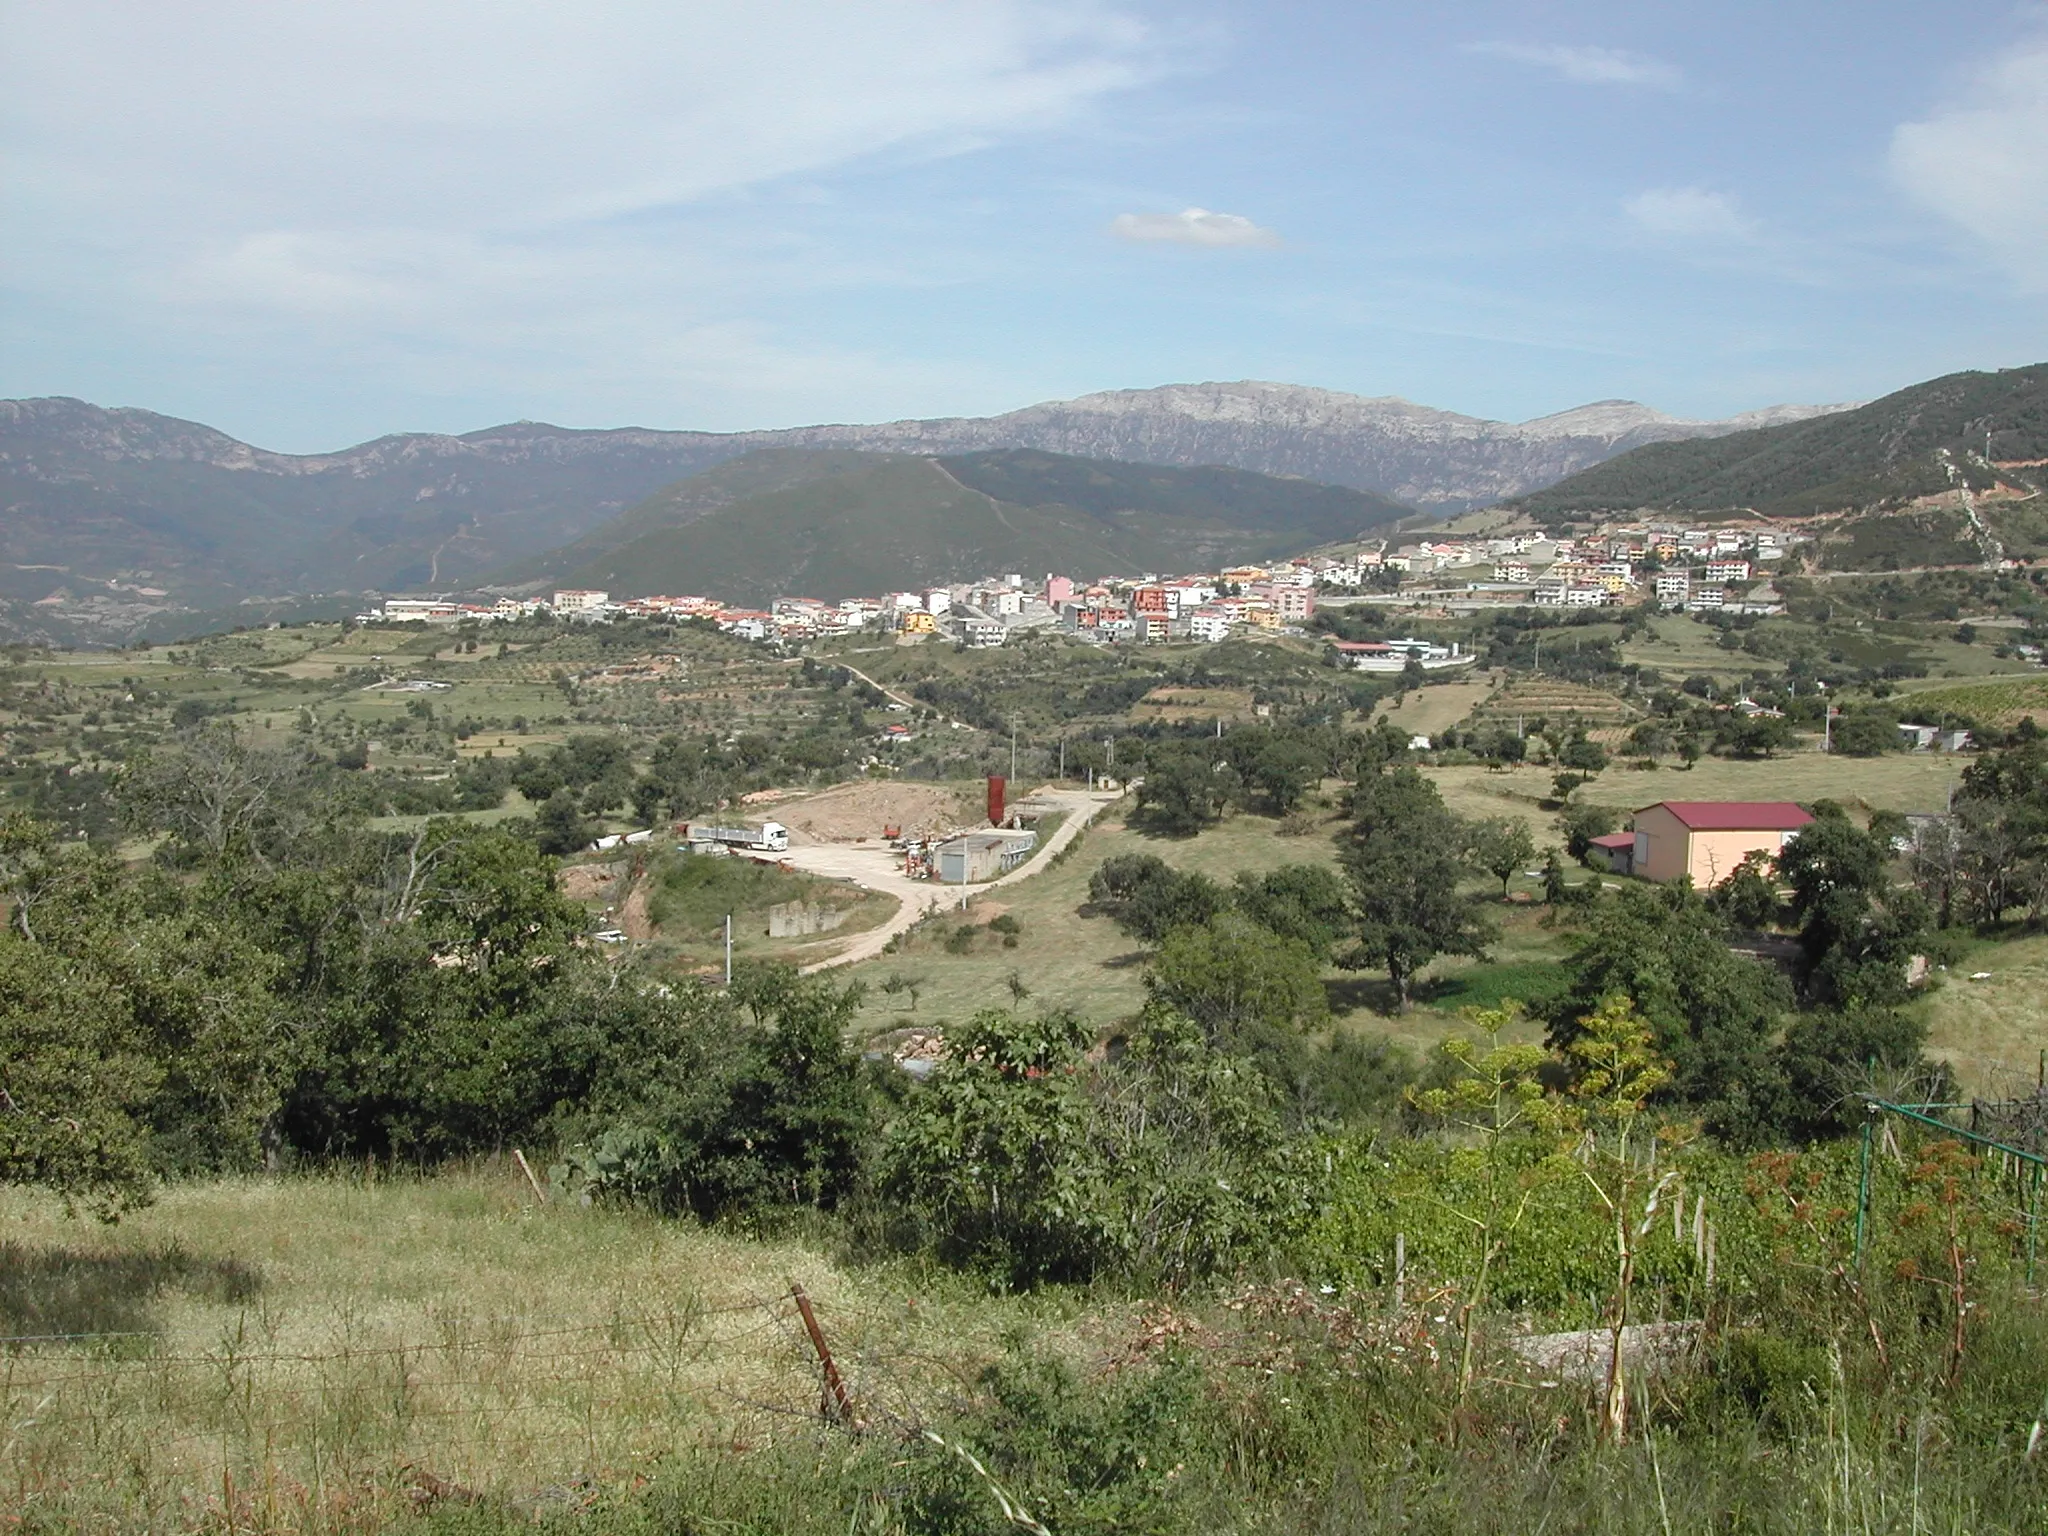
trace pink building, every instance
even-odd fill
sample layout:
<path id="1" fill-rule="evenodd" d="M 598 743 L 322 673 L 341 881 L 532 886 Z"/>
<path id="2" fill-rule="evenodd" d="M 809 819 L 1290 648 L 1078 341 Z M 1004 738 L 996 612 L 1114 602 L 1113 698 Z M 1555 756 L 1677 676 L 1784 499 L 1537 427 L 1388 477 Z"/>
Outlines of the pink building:
<path id="1" fill-rule="evenodd" d="M 1760 851 L 1775 859 L 1786 844 L 1814 817 L 1791 802 L 1661 802 L 1635 812 L 1631 864 L 1634 875 L 1661 882 L 1689 876 L 1696 888 L 1710 889 L 1730 877 L 1747 856 Z"/>

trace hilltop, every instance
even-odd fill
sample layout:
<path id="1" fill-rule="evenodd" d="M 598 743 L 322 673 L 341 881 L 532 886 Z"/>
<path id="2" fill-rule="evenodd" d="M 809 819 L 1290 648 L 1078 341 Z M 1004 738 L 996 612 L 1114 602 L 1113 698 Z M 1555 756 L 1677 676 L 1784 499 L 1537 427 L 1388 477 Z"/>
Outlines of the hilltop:
<path id="1" fill-rule="evenodd" d="M 567 571 L 566 581 L 628 597 L 703 586 L 713 571 L 720 596 L 755 605 L 792 592 L 830 599 L 944 582 L 991 571 L 1078 571 L 1108 575 L 1265 559 L 1388 527 L 1415 511 L 1400 502 L 1366 492 L 1221 468 L 1183 469 L 1088 460 L 1034 451 L 1002 451 L 937 458 L 841 454 L 797 455 L 784 451 L 753 456 L 666 489 L 583 541 L 601 552 Z M 774 487 L 713 504 L 746 480 Z"/>
<path id="2" fill-rule="evenodd" d="M 1633 511 L 1745 512 L 1788 517 L 1889 508 L 1956 489 L 1991 491 L 2003 483 L 2025 492 L 2035 489 L 2032 467 L 2048 456 L 2048 364 L 1993 372 L 1964 371 L 1919 384 L 1858 407 L 1816 419 L 1781 423 L 1711 439 L 1646 445 L 1509 503 L 1547 525 Z"/>

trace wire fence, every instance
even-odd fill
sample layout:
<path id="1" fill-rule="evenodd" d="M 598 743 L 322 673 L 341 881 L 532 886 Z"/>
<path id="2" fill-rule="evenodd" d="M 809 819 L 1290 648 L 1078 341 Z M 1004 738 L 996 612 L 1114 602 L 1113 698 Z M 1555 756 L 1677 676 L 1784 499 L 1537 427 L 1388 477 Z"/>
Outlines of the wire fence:
<path id="1" fill-rule="evenodd" d="M 76 1501 L 89 1489 L 108 1486 L 109 1467 L 154 1490 L 219 1487 L 237 1477 L 306 1490 L 362 1483 L 368 1470 L 416 1469 L 421 1479 L 500 1487 L 591 1486 L 633 1473 L 693 1437 L 762 1444 L 798 1425 L 853 1415 L 912 1425 L 935 1363 L 902 1315 L 851 1305 L 820 1309 L 819 1320 L 845 1350 L 834 1364 L 847 1380 L 838 1407 L 820 1397 L 825 1332 L 813 1342 L 793 1292 L 589 1319 L 452 1318 L 428 1322 L 426 1337 L 369 1336 L 295 1347 L 264 1335 L 265 1318 L 245 1310 L 232 1333 L 208 1348 L 174 1347 L 151 1331 L 0 1335 L 0 1504 Z"/>

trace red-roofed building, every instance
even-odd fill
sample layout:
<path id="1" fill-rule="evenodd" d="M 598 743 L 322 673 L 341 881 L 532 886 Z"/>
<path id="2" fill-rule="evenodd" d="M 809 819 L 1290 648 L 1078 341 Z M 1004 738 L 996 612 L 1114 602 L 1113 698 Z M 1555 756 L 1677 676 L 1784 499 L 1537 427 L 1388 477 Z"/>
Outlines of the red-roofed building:
<path id="1" fill-rule="evenodd" d="M 1595 837 L 1588 840 L 1591 851 L 1589 862 L 1601 864 L 1611 873 L 1626 875 L 1633 873 L 1635 838 L 1633 833 L 1624 832 Z"/>
<path id="2" fill-rule="evenodd" d="M 1749 854 L 1762 851 L 1775 858 L 1789 840 L 1814 818 L 1791 802 L 1709 802 L 1660 802 L 1635 813 L 1632 865 L 1635 875 L 1661 882 L 1689 876 L 1695 886 L 1706 890 L 1726 880 Z"/>

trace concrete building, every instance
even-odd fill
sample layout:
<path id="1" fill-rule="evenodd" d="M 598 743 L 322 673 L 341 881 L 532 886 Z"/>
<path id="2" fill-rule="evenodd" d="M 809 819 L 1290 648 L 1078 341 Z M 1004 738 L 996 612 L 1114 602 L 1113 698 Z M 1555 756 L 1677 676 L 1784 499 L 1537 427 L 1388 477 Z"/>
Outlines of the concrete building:
<path id="1" fill-rule="evenodd" d="M 1809 813 L 1791 802 L 1661 802 L 1635 812 L 1632 857 L 1633 874 L 1660 882 L 1689 876 L 1696 888 L 1709 889 L 1729 878 L 1748 855 L 1761 851 L 1775 858 L 1789 840 L 1814 819 Z"/>
<path id="2" fill-rule="evenodd" d="M 939 882 L 946 884 L 970 884 L 992 880 L 1023 863 L 1029 857 L 1037 842 L 1036 832 L 1027 831 L 964 833 L 940 844 L 936 851 L 936 865 Z"/>
<path id="3" fill-rule="evenodd" d="M 558 615 L 597 615 L 603 612 L 609 601 L 608 592 L 602 590 L 565 589 L 556 591 L 553 595 L 552 607 Z"/>

